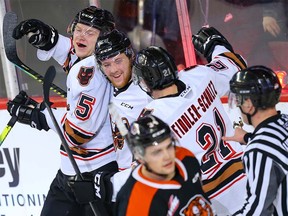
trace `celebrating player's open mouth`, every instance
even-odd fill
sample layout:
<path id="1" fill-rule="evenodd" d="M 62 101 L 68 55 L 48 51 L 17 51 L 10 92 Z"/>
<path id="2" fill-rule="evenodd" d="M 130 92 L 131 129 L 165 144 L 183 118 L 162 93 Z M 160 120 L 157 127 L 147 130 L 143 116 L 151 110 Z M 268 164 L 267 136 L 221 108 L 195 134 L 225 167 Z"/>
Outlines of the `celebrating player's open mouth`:
<path id="1" fill-rule="evenodd" d="M 99 34 L 100 34 L 100 31 L 98 29 L 90 27 L 87 28 L 87 26 L 83 24 L 80 23 L 79 22 L 75 28 L 73 35 L 73 43 L 75 50 L 76 53 L 79 58 L 82 59 L 88 56 L 92 55 L 95 49 L 95 45 Z"/>
<path id="2" fill-rule="evenodd" d="M 81 43 L 77 43 L 79 42 L 75 43 L 77 44 L 77 46 L 79 49 L 84 48 L 87 46 Z"/>

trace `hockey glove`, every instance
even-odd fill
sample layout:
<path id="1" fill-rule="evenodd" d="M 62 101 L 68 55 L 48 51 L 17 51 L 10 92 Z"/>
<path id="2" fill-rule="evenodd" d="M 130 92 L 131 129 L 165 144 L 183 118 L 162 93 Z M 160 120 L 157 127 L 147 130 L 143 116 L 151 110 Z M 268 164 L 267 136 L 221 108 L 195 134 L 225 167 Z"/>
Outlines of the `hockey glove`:
<path id="1" fill-rule="evenodd" d="M 36 128 L 39 130 L 49 130 L 49 126 L 47 124 L 45 116 L 42 112 L 41 114 L 41 108 L 38 108 L 40 104 L 37 103 L 37 102 L 30 98 L 28 96 L 25 91 L 21 91 L 13 100 L 8 101 L 7 105 L 7 109 L 11 116 L 15 116 L 17 117 L 17 121 L 21 123 L 30 125 L 31 127 Z"/>
<path id="2" fill-rule="evenodd" d="M 219 31 L 212 27 L 202 27 L 197 34 L 192 36 L 192 40 L 195 48 L 197 52 L 204 55 L 204 56 L 207 60 L 209 63 L 212 59 L 212 54 L 216 45 L 220 45 L 225 47 L 232 52 L 234 52 L 232 47 L 230 43 L 227 40 Z"/>
<path id="3" fill-rule="evenodd" d="M 26 34 L 28 38 L 28 42 L 34 46 L 35 47 L 39 49 L 47 51 L 51 49 L 55 46 L 57 42 L 59 37 L 58 32 L 54 27 L 47 25 L 39 20 L 35 19 L 30 19 L 23 21 L 16 26 L 13 31 L 13 38 L 18 39 L 22 38 Z"/>
<path id="4" fill-rule="evenodd" d="M 100 171 L 95 174 L 95 177 L 91 176 L 92 175 L 91 173 L 87 173 L 83 174 L 84 178 L 84 180 L 82 180 L 77 177 L 74 178 L 76 179 L 69 179 L 68 184 L 73 192 L 77 201 L 81 204 L 87 204 L 87 203 L 95 201 L 100 200 L 103 202 L 111 202 L 113 190 L 112 182 L 110 180 L 111 176 L 115 173 L 104 171 Z"/>
<path id="5" fill-rule="evenodd" d="M 18 105 L 29 105 L 29 106 L 34 108 L 38 106 L 39 104 L 38 102 L 29 97 L 25 91 L 20 91 L 18 95 L 16 95 L 16 96 L 13 100 L 8 102 L 7 105 L 7 109 L 11 116 L 16 116 L 17 111 L 19 107 Z M 16 106 L 11 106 L 14 104 Z M 9 107 L 8 105 L 9 103 Z"/>
<path id="6" fill-rule="evenodd" d="M 93 178 L 83 179 L 85 180 L 77 179 L 77 176 L 76 179 L 70 180 L 69 179 L 68 184 L 73 192 L 75 196 L 75 198 L 79 204 L 86 204 L 97 200 L 97 198 L 95 195 L 94 183 Z"/>
<path id="7" fill-rule="evenodd" d="M 37 106 L 38 103 L 29 97 L 25 91 L 20 91 L 18 95 L 16 95 L 16 96 L 13 100 L 13 102 L 18 104 L 33 105 Z"/>
<path id="8" fill-rule="evenodd" d="M 113 193 L 113 186 L 111 181 L 111 177 L 116 173 L 114 172 L 102 171 L 95 173 L 94 183 L 95 182 L 95 195 L 103 201 L 109 203 L 111 203 L 111 201 Z"/>

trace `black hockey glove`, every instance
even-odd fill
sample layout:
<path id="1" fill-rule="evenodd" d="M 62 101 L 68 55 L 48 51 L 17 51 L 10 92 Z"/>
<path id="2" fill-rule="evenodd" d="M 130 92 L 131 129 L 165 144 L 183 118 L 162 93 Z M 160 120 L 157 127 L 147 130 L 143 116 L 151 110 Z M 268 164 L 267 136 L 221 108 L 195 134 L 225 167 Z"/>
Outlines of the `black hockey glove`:
<path id="1" fill-rule="evenodd" d="M 230 43 L 227 40 L 219 31 L 212 27 L 202 27 L 197 34 L 192 36 L 192 40 L 195 48 L 197 52 L 204 55 L 204 56 L 207 60 L 209 63 L 212 59 L 212 54 L 216 45 L 221 45 L 225 47 L 232 52 L 234 52 L 232 47 Z"/>
<path id="2" fill-rule="evenodd" d="M 59 37 L 58 32 L 54 27 L 47 25 L 41 21 L 36 19 L 30 19 L 23 21 L 16 26 L 13 31 L 13 38 L 18 39 L 22 38 L 26 34 L 28 38 L 28 42 L 34 46 L 35 47 L 39 49 L 47 51 L 54 47 L 55 46 L 57 42 Z"/>
<path id="3" fill-rule="evenodd" d="M 47 124 L 45 116 L 41 111 L 42 106 L 32 99 L 28 97 L 28 96 L 25 91 L 21 91 L 12 101 L 10 99 L 7 103 L 7 110 L 10 114 L 11 116 L 15 116 L 17 117 L 17 121 L 21 123 L 30 125 L 31 127 L 36 128 L 39 130 L 49 130 L 49 126 Z"/>
<path id="4" fill-rule="evenodd" d="M 68 180 L 68 184 L 73 192 L 77 201 L 81 204 L 86 204 L 93 201 L 100 200 L 104 202 L 110 203 L 112 198 L 113 190 L 112 182 L 110 180 L 111 176 L 115 173 L 111 172 L 104 171 L 100 171 L 95 174 L 95 177 L 90 176 L 88 177 L 84 175 L 84 180 L 78 179 Z"/>
<path id="5" fill-rule="evenodd" d="M 95 177 L 88 177 L 84 175 L 84 180 L 78 179 L 69 180 L 68 184 L 73 192 L 77 201 L 81 204 L 87 204 L 87 203 L 95 201 L 100 200 L 104 202 L 110 203 L 112 198 L 113 188 L 112 183 L 110 180 L 111 177 L 114 173 L 109 172 L 105 171 L 100 171 L 95 174 Z"/>
<path id="6" fill-rule="evenodd" d="M 95 182 L 95 195 L 103 201 L 109 203 L 111 203 L 111 201 L 113 193 L 113 186 L 111 180 L 111 178 L 115 173 L 116 172 L 100 171 L 95 174 L 94 182 Z"/>
<path id="7" fill-rule="evenodd" d="M 28 96 L 26 92 L 22 90 L 22 92 L 21 90 L 17 96 L 16 94 L 16 96 L 13 100 L 13 102 L 20 104 L 30 105 L 36 107 L 39 103 Z"/>
<path id="8" fill-rule="evenodd" d="M 87 204 L 90 202 L 96 201 L 97 199 L 97 197 L 95 195 L 94 183 L 93 176 L 90 177 L 92 178 L 86 178 L 83 180 L 77 178 L 79 177 L 75 177 L 75 179 L 70 180 L 69 179 L 68 184 L 73 192 L 78 203 L 81 204 Z"/>

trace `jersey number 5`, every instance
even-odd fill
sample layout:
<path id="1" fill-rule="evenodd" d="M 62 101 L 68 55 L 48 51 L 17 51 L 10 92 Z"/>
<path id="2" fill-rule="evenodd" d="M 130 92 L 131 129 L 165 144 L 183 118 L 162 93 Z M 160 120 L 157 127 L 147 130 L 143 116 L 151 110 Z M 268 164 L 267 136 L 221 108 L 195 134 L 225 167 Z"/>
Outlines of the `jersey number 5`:
<path id="1" fill-rule="evenodd" d="M 84 121 L 85 120 L 89 119 L 93 109 L 93 105 L 95 104 L 96 100 L 95 98 L 88 95 L 82 93 L 78 101 L 77 108 L 76 106 L 75 112 L 75 116 L 79 119 Z"/>

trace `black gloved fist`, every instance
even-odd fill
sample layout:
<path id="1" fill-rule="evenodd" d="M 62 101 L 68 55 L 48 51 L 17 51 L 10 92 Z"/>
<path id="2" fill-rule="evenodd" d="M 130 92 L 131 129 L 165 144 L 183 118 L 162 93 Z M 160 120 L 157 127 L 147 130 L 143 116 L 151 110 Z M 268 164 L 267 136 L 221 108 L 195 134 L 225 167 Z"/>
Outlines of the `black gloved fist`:
<path id="1" fill-rule="evenodd" d="M 11 101 L 11 100 L 7 102 L 7 109 L 11 116 L 16 116 L 18 110 L 21 105 L 29 105 L 35 107 L 38 105 L 38 102 L 29 97 L 25 91 L 20 91 L 18 95 Z"/>
<path id="2" fill-rule="evenodd" d="M 13 100 L 9 100 L 7 103 L 7 110 L 10 114 L 11 116 L 15 116 L 17 117 L 17 121 L 21 123 L 30 125 L 30 126 L 39 130 L 49 130 L 49 127 L 47 123 L 45 115 L 41 112 L 40 104 L 36 101 L 29 97 L 28 96 L 25 91 L 20 91 L 20 92 Z"/>
<path id="3" fill-rule="evenodd" d="M 14 29 L 13 32 L 13 38 L 18 39 L 22 38 L 26 34 L 28 38 L 28 42 L 37 48 L 48 51 L 49 50 L 55 46 L 57 42 L 59 37 L 58 32 L 54 27 L 47 25 L 41 21 L 36 19 L 29 19 L 19 23 Z"/>
<path id="4" fill-rule="evenodd" d="M 26 92 L 24 91 L 20 91 L 18 95 L 11 101 L 11 100 L 7 102 L 7 110 L 10 114 L 12 116 L 16 116 L 16 114 L 18 110 L 20 105 L 22 105 L 26 104 L 27 101 L 29 97 L 28 96 Z"/>
<path id="5" fill-rule="evenodd" d="M 100 200 L 104 202 L 110 203 L 112 198 L 113 191 L 113 187 L 112 183 L 110 179 L 111 177 L 114 173 L 106 171 L 98 171 L 93 178 L 92 173 L 85 173 L 83 174 L 84 180 L 80 179 L 77 177 L 74 179 L 68 181 L 68 184 L 73 192 L 77 201 L 81 204 L 86 204 L 93 201 Z"/>
<path id="6" fill-rule="evenodd" d="M 87 204 L 90 202 L 96 201 L 97 199 L 96 195 L 95 197 L 94 180 L 92 176 L 90 177 L 92 178 L 86 178 L 83 180 L 82 180 L 77 177 L 74 178 L 76 179 L 70 180 L 69 179 L 68 184 L 73 192 L 78 203 L 83 204 Z"/>
<path id="7" fill-rule="evenodd" d="M 95 181 L 95 193 L 98 198 L 105 202 L 110 203 L 112 198 L 113 192 L 113 187 L 112 183 L 110 179 L 115 173 L 116 172 L 100 171 L 95 174 L 94 183 Z"/>
<path id="8" fill-rule="evenodd" d="M 204 56 L 207 60 L 209 63 L 212 59 L 212 54 L 216 45 L 221 45 L 225 47 L 232 52 L 234 52 L 232 47 L 230 43 L 227 40 L 219 31 L 212 27 L 202 27 L 196 35 L 192 35 L 192 40 L 195 48 L 197 52 L 204 55 Z"/>

